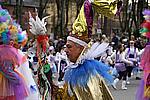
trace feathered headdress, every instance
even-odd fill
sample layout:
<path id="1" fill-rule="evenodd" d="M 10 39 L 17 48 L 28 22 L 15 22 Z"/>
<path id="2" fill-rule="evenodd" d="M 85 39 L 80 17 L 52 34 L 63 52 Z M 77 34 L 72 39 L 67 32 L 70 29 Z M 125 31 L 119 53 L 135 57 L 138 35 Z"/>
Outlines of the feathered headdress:
<path id="1" fill-rule="evenodd" d="M 16 23 L 11 17 L 8 11 L 4 9 L 3 10 L 0 6 L 0 33 L 1 41 L 3 44 L 7 44 L 11 41 L 9 40 L 12 40 L 18 43 L 23 42 L 26 38 L 27 40 L 27 36 L 26 32 L 23 32 L 19 24 Z"/>
<path id="2" fill-rule="evenodd" d="M 142 28 L 140 29 L 140 33 L 144 36 L 148 38 L 150 38 L 150 10 L 147 9 L 142 12 L 144 16 L 143 16 L 145 19 L 143 23 L 141 25 Z"/>
<path id="3" fill-rule="evenodd" d="M 47 22 L 45 22 L 45 18 L 46 19 L 50 16 L 47 16 L 43 18 L 42 19 L 41 21 L 40 18 L 38 16 L 38 14 L 37 14 L 35 19 L 33 18 L 30 12 L 29 13 L 29 22 L 30 28 L 30 32 L 35 35 L 46 35 L 47 33 L 47 31 L 46 26 Z"/>
<path id="4" fill-rule="evenodd" d="M 48 40 L 47 31 L 46 26 L 47 22 L 45 22 L 45 18 L 46 19 L 51 16 L 47 16 L 43 18 L 42 19 L 41 21 L 40 18 L 38 16 L 38 14 L 37 14 L 35 19 L 33 18 L 30 12 L 29 13 L 29 17 L 30 31 L 32 34 L 37 36 L 37 54 L 40 53 L 40 50 L 42 46 L 42 51 L 46 52 L 46 49 L 48 45 L 47 46 L 48 42 L 47 44 Z"/>

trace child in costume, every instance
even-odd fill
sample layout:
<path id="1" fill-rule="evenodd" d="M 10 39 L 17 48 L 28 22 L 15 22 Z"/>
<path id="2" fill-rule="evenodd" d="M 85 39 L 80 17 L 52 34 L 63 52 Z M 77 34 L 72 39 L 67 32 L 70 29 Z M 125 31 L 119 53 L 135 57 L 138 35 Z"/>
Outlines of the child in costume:
<path id="1" fill-rule="evenodd" d="M 150 55 L 149 57 L 150 51 L 150 47 L 149 42 L 148 42 L 145 48 L 144 49 L 144 50 L 141 57 L 140 67 L 143 69 L 144 73 L 143 79 L 142 79 L 139 87 L 137 91 L 136 98 L 136 100 L 150 100 Z M 144 10 L 143 13 L 145 20 L 142 24 L 141 27 L 142 25 L 142 30 L 141 28 L 140 33 L 143 33 L 141 34 L 149 39 L 150 39 L 150 10 Z"/>

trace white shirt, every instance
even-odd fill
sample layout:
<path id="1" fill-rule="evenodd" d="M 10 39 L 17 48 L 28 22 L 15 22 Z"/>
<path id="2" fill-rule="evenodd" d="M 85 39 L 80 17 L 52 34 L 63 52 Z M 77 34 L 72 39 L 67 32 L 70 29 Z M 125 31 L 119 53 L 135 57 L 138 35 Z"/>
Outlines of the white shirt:
<path id="1" fill-rule="evenodd" d="M 139 53 L 138 48 L 132 47 L 128 48 L 125 49 L 125 54 L 128 55 L 128 53 L 131 54 L 137 53 L 135 54 L 136 56 L 137 57 Z M 129 50 L 130 48 L 130 52 Z"/>
<path id="2" fill-rule="evenodd" d="M 125 54 L 124 50 L 121 54 L 119 51 L 117 53 L 119 57 L 118 58 L 120 62 L 123 62 L 128 64 L 132 64 L 133 63 L 125 58 Z M 117 58 L 116 57 L 116 52 L 114 52 L 111 56 L 112 60 L 113 58 L 116 63 Z"/>

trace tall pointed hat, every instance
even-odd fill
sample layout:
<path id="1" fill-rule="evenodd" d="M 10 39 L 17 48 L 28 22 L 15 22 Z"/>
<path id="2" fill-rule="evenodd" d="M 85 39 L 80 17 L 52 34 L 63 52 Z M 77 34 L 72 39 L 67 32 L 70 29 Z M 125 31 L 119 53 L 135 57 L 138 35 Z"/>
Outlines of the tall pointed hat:
<path id="1" fill-rule="evenodd" d="M 87 46 L 90 41 L 90 38 L 92 34 L 93 19 L 94 13 L 93 11 L 97 11 L 95 12 L 102 14 L 107 17 L 111 17 L 115 15 L 117 11 L 117 2 L 114 0 L 85 0 L 85 1 L 82 7 L 81 8 L 80 12 L 77 18 L 73 24 L 72 28 L 72 32 L 70 32 L 69 37 L 68 35 L 67 40 L 73 41 L 74 42 L 80 45 L 85 47 L 86 46 Z"/>

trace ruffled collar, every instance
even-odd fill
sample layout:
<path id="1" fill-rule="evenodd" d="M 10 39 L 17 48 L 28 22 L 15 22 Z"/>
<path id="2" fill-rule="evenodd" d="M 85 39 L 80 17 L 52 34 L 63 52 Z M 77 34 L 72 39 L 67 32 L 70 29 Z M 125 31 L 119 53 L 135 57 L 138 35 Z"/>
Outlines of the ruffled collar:
<path id="1" fill-rule="evenodd" d="M 83 51 L 82 50 L 81 54 L 77 60 L 76 63 L 72 63 L 71 61 L 68 67 L 69 68 L 76 68 L 80 65 L 78 64 L 83 64 L 85 60 L 92 60 L 97 57 L 101 55 L 99 54 L 101 54 L 107 50 L 108 48 L 109 43 L 104 42 L 100 43 L 98 42 L 96 42 L 92 44 L 88 43 L 92 46 L 86 47 L 85 47 Z"/>
<path id="2" fill-rule="evenodd" d="M 79 64 L 83 64 L 85 60 L 83 59 L 81 59 L 81 60 L 75 63 L 70 62 L 68 66 L 68 68 L 77 68 Z"/>

